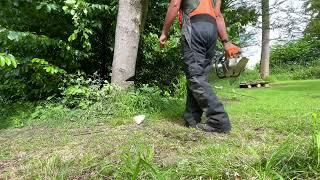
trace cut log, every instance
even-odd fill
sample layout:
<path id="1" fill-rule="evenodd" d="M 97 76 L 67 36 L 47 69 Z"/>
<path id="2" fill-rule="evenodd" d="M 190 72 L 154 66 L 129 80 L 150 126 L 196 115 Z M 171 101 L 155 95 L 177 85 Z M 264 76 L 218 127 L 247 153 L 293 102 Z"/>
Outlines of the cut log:
<path id="1" fill-rule="evenodd" d="M 249 81 L 247 82 L 241 82 L 240 84 L 240 88 L 251 88 L 255 87 L 258 88 L 265 87 L 269 87 L 269 82 L 265 81 Z"/>

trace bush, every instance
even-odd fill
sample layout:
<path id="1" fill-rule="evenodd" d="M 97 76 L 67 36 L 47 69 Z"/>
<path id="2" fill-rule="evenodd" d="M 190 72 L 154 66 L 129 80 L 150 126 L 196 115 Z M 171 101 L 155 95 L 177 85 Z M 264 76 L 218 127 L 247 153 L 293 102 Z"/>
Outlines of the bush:
<path id="1" fill-rule="evenodd" d="M 155 85 L 159 87 L 164 90 L 173 91 L 173 85 L 177 83 L 179 77 L 182 73 L 182 62 L 180 40 L 180 30 L 177 22 L 174 26 L 172 34 L 169 40 L 164 49 L 160 49 L 158 34 L 150 33 L 142 36 L 142 42 L 140 48 L 139 57 L 137 65 L 137 80 L 138 84 L 146 84 Z"/>
<path id="2" fill-rule="evenodd" d="M 68 77 L 65 81 L 65 86 L 60 87 L 61 93 L 62 96 L 58 98 L 62 103 L 64 105 L 68 107 L 69 108 L 85 108 L 106 97 L 115 91 L 119 90 L 120 89 L 116 87 L 111 85 L 106 81 L 99 79 L 98 75 L 93 76 L 90 78 L 86 79 L 86 77 L 84 73 L 77 72 L 79 73 L 75 75 L 68 75 Z"/>
<path id="3" fill-rule="evenodd" d="M 112 124 L 125 124 L 132 121 L 133 116 L 143 114 L 147 116 L 154 116 L 168 118 L 176 118 L 181 115 L 176 112 L 183 112 L 184 104 L 182 103 L 183 99 L 178 98 L 174 98 L 170 96 L 164 96 L 162 90 L 156 87 L 152 87 L 145 85 L 140 88 L 135 88 L 133 87 L 127 91 L 123 91 L 116 87 L 107 83 L 102 88 L 95 87 L 95 80 L 77 80 L 78 85 L 74 84 L 73 88 L 66 88 L 63 92 L 64 96 L 57 99 L 53 99 L 36 103 L 36 106 L 30 115 L 22 120 L 21 124 L 44 123 L 47 125 L 60 125 L 67 122 L 75 122 L 78 124 L 97 124 L 97 122 L 104 122 L 108 121 Z"/>
<path id="4" fill-rule="evenodd" d="M 320 40 L 315 39 L 310 37 L 305 37 L 295 42 L 291 42 L 285 45 L 279 45 L 274 47 L 271 52 L 270 62 L 271 70 L 271 74 L 276 76 L 282 80 L 292 79 L 296 80 L 303 79 L 311 79 L 320 78 L 320 72 L 319 74 L 320 66 Z"/>
<path id="5" fill-rule="evenodd" d="M 22 60 L 20 59 L 15 66 L 10 66 L 0 67 L 0 96 L 7 99 L 28 99 L 37 100 L 42 99 L 50 95 L 59 93 L 59 87 L 63 86 L 63 80 L 67 72 L 62 69 L 55 66 L 42 59 Z"/>

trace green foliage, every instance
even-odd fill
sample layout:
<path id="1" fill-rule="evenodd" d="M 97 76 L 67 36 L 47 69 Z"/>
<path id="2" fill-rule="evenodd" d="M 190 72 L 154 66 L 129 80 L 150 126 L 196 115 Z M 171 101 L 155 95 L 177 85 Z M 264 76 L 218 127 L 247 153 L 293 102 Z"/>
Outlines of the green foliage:
<path id="1" fill-rule="evenodd" d="M 315 172 L 319 169 L 320 165 L 320 137 L 319 124 L 317 121 L 317 116 L 314 112 L 312 115 L 312 122 L 311 143 L 307 143 L 307 148 L 305 144 L 301 151 L 301 145 L 295 143 L 296 140 L 293 138 L 296 133 L 294 132 L 288 137 L 284 143 L 283 143 L 277 148 L 272 152 L 271 156 L 267 157 L 262 157 L 256 152 L 252 148 L 251 150 L 260 160 L 254 167 L 256 173 L 259 179 L 264 179 L 268 177 L 272 177 L 272 179 L 289 179 L 303 177 L 309 177 L 309 173 Z"/>
<path id="2" fill-rule="evenodd" d="M 30 61 L 23 59 L 18 64 L 15 69 L 13 66 L 3 68 L 0 72 L 1 77 L 0 80 L 0 96 L 9 99 L 41 99 L 53 94 L 59 94 L 59 87 L 62 87 L 64 84 L 63 80 L 65 79 L 66 71 L 56 66 L 51 64 L 43 59 L 38 59 L 36 58 Z"/>
<path id="3" fill-rule="evenodd" d="M 313 134 L 312 138 L 313 142 L 313 151 L 312 151 L 314 156 L 317 161 L 317 167 L 320 167 L 320 129 L 319 124 L 317 120 L 317 115 L 315 112 L 312 116 L 313 124 Z"/>
<path id="4" fill-rule="evenodd" d="M 305 33 L 314 37 L 318 37 L 316 38 L 320 39 L 320 2 L 317 0 L 308 0 L 305 2 L 306 10 L 306 11 L 310 13 L 311 15 L 311 19 L 305 31 Z"/>
<path id="5" fill-rule="evenodd" d="M 295 42 L 291 42 L 287 44 L 283 45 L 274 46 L 271 52 L 270 62 L 272 74 L 277 76 L 281 79 L 296 79 L 294 80 L 303 79 L 309 79 L 320 78 L 320 72 L 319 74 L 320 64 L 320 52 L 320 41 L 314 38 L 310 37 L 305 37 Z"/>
<path id="6" fill-rule="evenodd" d="M 293 65 L 300 65 L 308 67 L 311 66 L 313 62 L 318 60 L 319 59 L 320 41 L 312 38 L 304 38 L 294 42 L 289 42 L 288 44 L 275 46 L 272 50 L 271 55 L 270 62 L 271 60 L 271 66 L 273 67 L 277 65 L 283 66 L 286 65 L 288 66 Z"/>
<path id="7" fill-rule="evenodd" d="M 52 74 L 52 75 L 60 73 L 61 74 L 67 73 L 66 72 L 66 71 L 56 66 L 52 65 L 51 65 L 46 61 L 43 59 L 34 58 L 31 62 L 33 63 L 36 68 L 42 69 L 46 71 L 48 73 Z"/>
<path id="8" fill-rule="evenodd" d="M 27 120 L 33 112 L 35 104 L 30 102 L 18 102 L 14 103 L 5 99 L 1 99 L 1 95 L 0 97 L 0 120 L 1 118 L 0 125 L 0 131 L 1 129 L 12 128 L 19 128 L 24 126 Z"/>
<path id="9" fill-rule="evenodd" d="M 85 78 L 84 74 L 79 73 L 76 75 L 69 75 L 67 79 L 65 81 L 66 85 L 60 88 L 62 97 L 60 98 L 62 103 L 66 106 L 70 108 L 86 108 L 91 105 L 98 101 L 101 101 L 102 98 L 106 98 L 112 95 L 113 95 L 114 92 L 119 91 L 119 88 L 109 84 L 105 81 L 103 86 L 101 80 L 96 77 L 85 79 Z"/>
<path id="10" fill-rule="evenodd" d="M 18 98 L 32 99 L 34 100 L 43 98 L 52 95 L 60 95 L 60 90 L 71 76 L 65 77 L 67 71 L 69 74 L 76 73 L 78 69 L 90 75 L 98 71 L 102 78 L 106 78 L 111 65 L 116 13 L 116 5 L 117 1 L 109 0 L 91 1 L 71 0 L 21 1 L 12 1 L 6 0 L 0 2 L 1 9 L 0 10 L 1 17 L 0 22 L 0 48 L 7 49 L 18 59 L 20 64 L 14 72 L 12 69 L 7 68 L 5 72 L 1 72 L 0 82 L 5 82 L 0 89 L 1 95 L 6 96 L 11 99 Z M 19 90 L 14 93 L 14 89 Z M 45 58 L 45 62 L 41 60 Z"/>
<path id="11" fill-rule="evenodd" d="M 159 43 L 158 34 L 150 33 L 142 36 L 142 42 L 140 46 L 141 49 L 140 54 L 140 58 L 137 64 L 137 79 L 140 84 L 148 84 L 155 85 L 160 87 L 164 90 L 173 91 L 173 84 L 177 83 L 177 79 L 182 73 L 182 58 L 180 53 L 181 49 L 180 42 L 180 33 L 179 24 L 175 23 L 170 36 L 170 41 L 165 45 L 167 46 L 163 49 L 160 48 Z"/>
<path id="12" fill-rule="evenodd" d="M 180 76 L 177 81 L 177 83 L 173 85 L 174 89 L 174 97 L 181 98 L 185 98 L 187 89 L 187 80 L 185 76 Z"/>
<path id="13" fill-rule="evenodd" d="M 98 28 L 102 29 L 102 22 L 99 21 L 96 16 L 101 14 L 102 13 L 112 14 L 116 10 L 115 6 L 111 3 L 112 6 L 100 4 L 96 4 L 88 3 L 82 0 L 68 0 L 64 1 L 65 5 L 62 8 L 66 14 L 68 14 L 72 16 L 73 23 L 76 29 L 73 32 L 69 37 L 67 40 L 71 42 L 79 38 L 81 42 L 82 46 L 85 50 L 90 51 L 92 47 L 91 46 L 90 38 L 93 34 L 93 30 L 91 29 Z"/>
<path id="14" fill-rule="evenodd" d="M 246 3 L 245 1 L 225 0 L 223 0 L 221 9 L 225 19 L 229 36 L 230 39 L 235 43 L 241 45 L 248 43 L 244 41 L 240 38 L 240 34 L 244 34 L 246 31 L 246 26 L 250 24 L 254 26 L 257 22 L 259 15 L 253 7 L 249 7 Z"/>
<path id="15" fill-rule="evenodd" d="M 0 3 L 0 48 L 7 50 L 14 56 L 19 65 L 15 68 L 6 67 L 5 71 L 1 72 L 0 82 L 5 85 L 0 88 L 1 94 L 12 98 L 39 99 L 61 93 L 59 88 L 63 87 L 63 79 L 66 74 L 75 74 L 79 71 L 84 72 L 88 78 L 97 72 L 100 79 L 111 81 L 110 77 L 112 62 L 118 0 L 36 0 L 32 1 L 28 0 L 15 1 L 3 0 Z M 158 36 L 161 31 L 168 4 L 168 0 L 150 1 L 149 10 L 140 44 L 136 80 L 138 85 L 146 84 L 155 85 L 168 92 L 173 93 L 174 84 L 177 84 L 181 71 L 182 62 L 180 54 L 180 30 L 177 22 L 173 28 L 168 46 L 162 50 L 158 47 Z M 244 32 L 244 28 L 247 24 L 256 22 L 257 16 L 254 10 L 242 3 L 236 5 L 233 0 L 224 1 L 223 8 L 227 21 L 230 25 L 229 29 L 232 39 L 238 41 L 240 33 Z M 7 60 L 6 63 L 15 66 L 16 62 Z M 34 58 L 46 60 L 47 64 L 38 60 L 33 62 Z M 3 58 L 0 59 L 0 66 L 3 66 Z M 18 92 L 13 92 L 13 89 L 18 89 Z"/>
<path id="16" fill-rule="evenodd" d="M 7 89 L 5 93 L 0 93 L 11 98 L 39 99 L 58 93 L 64 78 L 60 75 L 68 72 L 69 74 L 76 73 L 78 69 L 88 74 L 98 72 L 105 77 L 111 64 L 115 22 L 116 10 L 116 1 L 111 0 L 89 1 L 76 0 L 78 1 L 61 0 L 31 1 L 26 0 L 18 1 L 13 1 L 5 0 L 0 2 L 1 7 L 0 12 L 1 17 L 0 22 L 0 49 L 4 49 L 12 53 L 19 62 L 19 66 L 15 70 L 7 68 L 5 72 L 1 72 L 0 82 L 10 81 L 11 84 L 6 83 L 6 87 L 20 90 L 11 95 Z M 41 90 L 37 92 L 30 89 L 39 89 L 39 84 L 46 89 L 44 94 Z M 43 59 L 49 64 L 33 59 L 36 57 L 39 59 Z M 34 79 L 34 78 L 42 77 L 42 79 Z M 4 89 L 0 87 L 0 92 Z"/>
<path id="17" fill-rule="evenodd" d="M 0 53 L 0 68 L 6 66 L 11 66 L 15 68 L 17 68 L 17 62 L 15 58 L 12 54 Z"/>
<path id="18" fill-rule="evenodd" d="M 160 180 L 165 179 L 164 176 L 163 172 L 160 173 L 160 171 L 158 167 L 154 163 L 154 151 L 153 147 L 149 147 L 140 145 L 138 148 L 134 148 L 133 150 L 128 150 L 127 148 L 121 156 L 121 163 L 120 167 L 121 167 L 117 173 L 116 177 L 131 177 L 132 180 L 143 179 L 155 179 Z"/>

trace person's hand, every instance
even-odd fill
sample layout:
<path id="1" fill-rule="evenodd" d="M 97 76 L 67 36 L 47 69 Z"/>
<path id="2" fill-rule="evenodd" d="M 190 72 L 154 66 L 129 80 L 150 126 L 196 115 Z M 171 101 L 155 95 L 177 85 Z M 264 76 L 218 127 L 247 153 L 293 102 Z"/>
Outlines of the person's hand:
<path id="1" fill-rule="evenodd" d="M 237 46 L 229 42 L 224 44 L 225 54 L 227 58 L 233 58 L 237 56 L 240 52 L 240 48 Z"/>
<path id="2" fill-rule="evenodd" d="M 166 33 L 162 33 L 159 39 L 160 44 L 160 48 L 164 48 L 165 44 L 166 43 L 168 38 L 168 34 Z"/>

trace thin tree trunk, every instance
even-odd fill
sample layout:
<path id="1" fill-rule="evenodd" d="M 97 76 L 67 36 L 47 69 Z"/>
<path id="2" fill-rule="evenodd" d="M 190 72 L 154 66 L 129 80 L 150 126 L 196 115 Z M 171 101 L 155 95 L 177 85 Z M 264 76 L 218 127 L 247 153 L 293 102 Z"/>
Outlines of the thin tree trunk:
<path id="1" fill-rule="evenodd" d="M 115 41 L 114 55 L 112 69 L 112 83 L 116 84 L 121 87 L 125 89 L 129 86 L 135 82 L 128 80 L 134 77 L 135 73 L 135 69 L 139 43 L 143 22 L 142 23 L 143 15 L 146 13 L 148 5 L 148 0 L 119 0 L 119 5 L 116 30 Z"/>
<path id="2" fill-rule="evenodd" d="M 260 70 L 261 78 L 264 79 L 268 77 L 269 75 L 269 66 L 270 48 L 270 19 L 269 4 L 269 0 L 262 0 L 262 42 L 261 61 L 261 65 Z"/>

